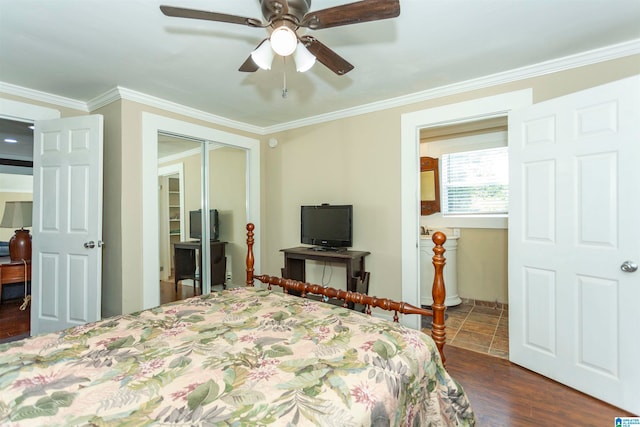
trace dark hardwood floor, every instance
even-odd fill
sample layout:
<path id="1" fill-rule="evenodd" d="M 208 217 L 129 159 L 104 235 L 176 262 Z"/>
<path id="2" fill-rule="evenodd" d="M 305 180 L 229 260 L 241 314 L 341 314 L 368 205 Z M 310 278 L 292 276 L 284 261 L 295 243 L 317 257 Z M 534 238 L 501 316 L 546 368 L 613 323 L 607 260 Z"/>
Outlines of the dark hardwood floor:
<path id="1" fill-rule="evenodd" d="M 0 305 L 0 343 L 29 336 L 30 326 L 30 314 L 31 304 L 28 305 L 27 309 L 23 311 L 19 309 L 23 302 L 23 299 L 5 300 Z M 191 297 L 194 295 L 193 287 L 185 286 L 179 286 L 176 293 L 173 281 L 161 282 L 161 289 L 160 298 L 162 304 Z"/>
<path id="2" fill-rule="evenodd" d="M 446 346 L 445 350 L 447 359 L 447 370 L 464 388 L 468 395 L 477 418 L 477 426 L 498 427 L 559 426 L 561 425 L 602 427 L 614 425 L 614 416 L 633 416 L 633 415 L 513 364 L 507 360 L 461 348 Z M 0 306 L 0 343 L 21 334 L 29 334 L 29 310 L 23 311 L 19 310 L 22 300 L 4 301 Z M 172 282 L 163 282 L 161 289 L 161 299 L 162 303 L 178 299 Z M 193 295 L 193 288 L 187 287 L 179 288 L 180 296 L 187 297 Z"/>
<path id="3" fill-rule="evenodd" d="M 176 293 L 175 289 L 175 285 L 172 279 L 168 281 L 160 281 L 160 300 L 161 304 L 162 304 L 188 298 L 194 296 L 194 288 L 190 286 L 185 286 L 179 285 Z"/>
<path id="4" fill-rule="evenodd" d="M 20 299 L 4 301 L 0 305 L 0 343 L 9 340 L 13 340 L 29 336 L 30 326 L 30 305 L 23 311 L 19 309 L 24 300 Z"/>
<path id="5" fill-rule="evenodd" d="M 445 350 L 447 370 L 463 387 L 469 398 L 477 418 L 477 425 L 490 427 L 567 426 L 595 427 L 614 426 L 614 417 L 634 416 L 633 415 L 514 364 L 504 359 L 453 346 L 446 346 Z"/>

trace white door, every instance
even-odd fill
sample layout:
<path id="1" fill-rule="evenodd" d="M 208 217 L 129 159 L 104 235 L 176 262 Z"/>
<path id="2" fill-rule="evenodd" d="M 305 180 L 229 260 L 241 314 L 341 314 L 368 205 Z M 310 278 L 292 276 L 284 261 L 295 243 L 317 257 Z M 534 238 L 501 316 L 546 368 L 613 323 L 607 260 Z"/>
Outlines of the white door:
<path id="1" fill-rule="evenodd" d="M 103 116 L 93 115 L 36 122 L 34 136 L 34 208 L 33 229 L 31 334 L 55 331 L 97 320 L 101 317 L 102 221 L 102 182 Z"/>
<path id="2" fill-rule="evenodd" d="M 638 306 L 640 302 L 640 271 L 633 271 L 631 264 L 640 262 L 640 95 L 640 75 L 531 106 L 509 114 L 510 178 L 509 267 L 509 352 L 511 361 L 630 412 L 640 414 L 640 334 L 638 330 Z"/>

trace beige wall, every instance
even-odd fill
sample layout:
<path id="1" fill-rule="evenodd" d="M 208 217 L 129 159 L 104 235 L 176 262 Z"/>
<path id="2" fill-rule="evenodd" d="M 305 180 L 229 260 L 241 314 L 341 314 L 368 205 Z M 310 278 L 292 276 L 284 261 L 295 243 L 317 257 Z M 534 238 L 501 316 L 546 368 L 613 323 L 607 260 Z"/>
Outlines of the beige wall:
<path id="1" fill-rule="evenodd" d="M 458 293 L 460 297 L 483 301 L 508 303 L 508 245 L 508 231 L 504 229 L 461 229 L 458 244 L 457 258 L 458 274 Z"/>
<path id="2" fill-rule="evenodd" d="M 526 88 L 533 88 L 534 103 L 636 74 L 640 72 L 640 55 L 629 57 L 418 103 L 263 136 L 263 142 L 272 136 L 280 141 L 275 149 L 262 149 L 262 260 L 264 273 L 279 274 L 283 262 L 279 249 L 299 244 L 299 205 L 310 203 L 353 203 L 355 219 L 354 248 L 371 251 L 366 268 L 372 273 L 370 293 L 382 297 L 401 298 L 400 211 L 400 122 L 401 114 Z M 248 133 L 210 124 L 129 101 L 119 101 L 95 112 L 105 114 L 104 231 L 105 248 L 103 269 L 103 315 L 138 310 L 142 305 L 142 242 L 141 113 L 145 111 L 256 138 Z M 463 234 L 463 240 L 485 246 L 485 238 Z M 336 273 L 331 283 L 339 286 L 340 273 Z M 503 297 L 504 289 L 495 292 L 495 298 Z M 62 108 L 64 116 L 76 113 Z"/>
<path id="3" fill-rule="evenodd" d="M 94 112 L 105 115 L 104 213 L 109 219 L 105 218 L 103 228 L 103 240 L 110 239 L 115 244 L 107 244 L 104 249 L 103 266 L 103 317 L 140 310 L 143 305 L 143 280 L 142 259 L 143 255 L 142 232 L 142 113 L 147 112 L 166 117 L 255 138 L 252 134 L 227 128 L 141 104 L 133 101 L 121 100 L 108 105 Z M 111 127 L 106 124 L 112 122 Z"/>
<path id="4" fill-rule="evenodd" d="M 232 284 L 237 285 L 243 285 L 245 280 L 246 234 L 245 227 L 247 219 L 246 214 L 246 150 L 230 147 L 225 147 L 210 151 L 210 207 L 219 210 L 220 232 L 220 240 L 228 242 L 225 248 L 228 264 L 226 269 L 232 273 Z"/>
<path id="5" fill-rule="evenodd" d="M 289 131 L 276 135 L 279 141 L 278 147 L 267 151 L 267 179 L 263 188 L 263 197 L 267 200 L 263 260 L 267 273 L 279 275 L 284 261 L 279 249 L 300 245 L 300 206 L 307 204 L 354 204 L 353 249 L 372 252 L 366 259 L 366 269 L 371 272 L 370 294 L 381 296 L 399 296 L 401 263 L 400 244 L 400 152 L 398 144 L 400 137 L 400 115 L 379 112 Z M 346 280 L 342 269 L 335 267 L 331 281 L 325 274 L 324 284 L 344 288 Z M 310 265 L 306 280 L 321 283 L 320 266 L 314 270 Z"/>
<path id="6" fill-rule="evenodd" d="M 264 212 L 266 233 L 263 254 L 269 273 L 278 273 L 283 261 L 278 249 L 299 244 L 299 204 L 321 202 L 354 204 L 354 248 L 372 252 L 367 259 L 367 268 L 371 273 L 370 293 L 382 297 L 401 298 L 400 177 L 400 122 L 402 114 L 531 87 L 535 103 L 623 78 L 640 72 L 640 56 L 629 57 L 496 86 L 382 111 L 286 131 L 271 135 L 280 141 L 277 147 L 266 152 L 267 178 L 263 187 L 263 197 L 268 203 Z M 460 273 L 460 296 L 493 301 L 506 301 L 506 233 L 477 230 L 465 230 L 460 241 L 458 264 L 461 268 L 476 268 L 484 281 L 480 287 L 472 278 L 476 272 L 469 270 Z M 483 252 L 485 256 L 476 256 L 475 251 Z M 336 286 L 340 275 L 334 275 Z"/>
<path id="7" fill-rule="evenodd" d="M 127 182 L 123 172 L 123 148 L 121 141 L 123 115 L 121 102 L 115 102 L 93 112 L 104 116 L 103 166 L 103 240 L 106 244 L 103 248 L 102 295 L 102 315 L 106 317 L 122 313 L 125 301 L 130 295 L 139 292 L 134 289 L 123 291 L 123 263 L 130 254 L 125 251 L 126 247 L 135 245 L 135 239 L 140 240 L 140 236 L 123 234 L 121 230 L 129 211 L 123 208 L 125 195 L 132 193 L 135 187 L 123 185 L 123 182 Z"/>

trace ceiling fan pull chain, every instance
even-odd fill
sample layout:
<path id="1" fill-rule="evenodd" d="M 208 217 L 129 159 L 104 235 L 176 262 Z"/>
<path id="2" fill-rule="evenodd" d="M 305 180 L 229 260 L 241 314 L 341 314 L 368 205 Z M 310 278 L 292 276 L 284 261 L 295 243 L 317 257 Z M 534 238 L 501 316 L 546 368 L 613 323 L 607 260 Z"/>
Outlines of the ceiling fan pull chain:
<path id="1" fill-rule="evenodd" d="M 285 99 L 287 98 L 287 92 L 288 92 L 286 84 L 286 57 L 283 57 L 283 61 L 285 66 L 283 68 L 283 83 L 282 98 Z"/>

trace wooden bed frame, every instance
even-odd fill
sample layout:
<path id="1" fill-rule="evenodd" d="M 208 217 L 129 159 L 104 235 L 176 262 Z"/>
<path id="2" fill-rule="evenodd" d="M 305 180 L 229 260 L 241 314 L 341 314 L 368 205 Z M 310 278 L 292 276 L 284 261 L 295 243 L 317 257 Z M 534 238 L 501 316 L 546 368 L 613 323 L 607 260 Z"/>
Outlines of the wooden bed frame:
<path id="1" fill-rule="evenodd" d="M 308 294 L 322 295 L 331 298 L 342 300 L 344 308 L 351 302 L 366 306 L 366 313 L 371 316 L 371 307 L 376 307 L 389 311 L 394 311 L 394 321 L 398 322 L 398 312 L 405 314 L 416 314 L 433 317 L 431 335 L 436 344 L 443 364 L 445 364 L 444 345 L 446 340 L 445 323 L 445 308 L 444 301 L 446 296 L 443 275 L 443 269 L 445 264 L 444 249 L 443 245 L 447 239 L 444 233 L 439 232 L 433 233 L 434 250 L 433 263 L 435 271 L 432 289 L 433 304 L 431 309 L 420 308 L 404 302 L 399 302 L 385 298 L 379 298 L 355 292 L 340 290 L 334 288 L 266 275 L 254 275 L 254 255 L 253 251 L 255 225 L 251 223 L 246 225 L 247 233 L 246 280 L 246 286 L 254 287 L 254 279 L 268 285 L 269 290 L 272 285 L 281 286 L 286 294 L 290 290 L 300 292 L 303 299 Z"/>

